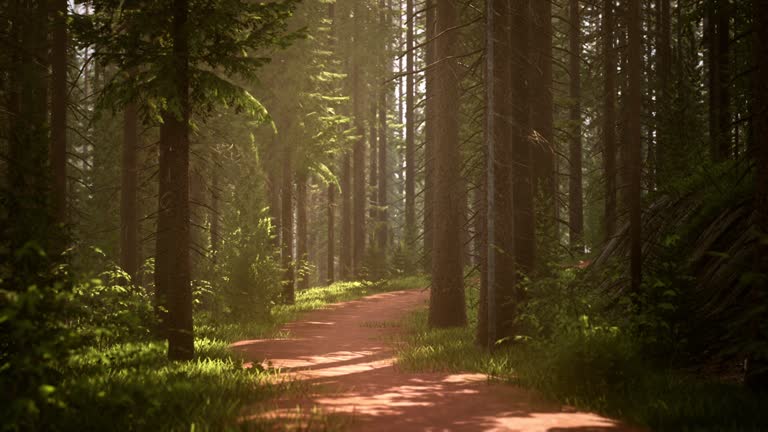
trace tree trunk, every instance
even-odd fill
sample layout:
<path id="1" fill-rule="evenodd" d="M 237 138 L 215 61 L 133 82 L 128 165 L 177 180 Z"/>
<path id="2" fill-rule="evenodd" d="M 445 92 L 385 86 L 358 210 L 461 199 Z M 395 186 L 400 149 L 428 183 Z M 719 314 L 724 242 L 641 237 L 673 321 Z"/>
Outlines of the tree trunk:
<path id="1" fill-rule="evenodd" d="M 435 120 L 436 143 L 435 150 L 434 210 L 442 216 L 434 220 L 434 233 L 432 279 L 429 313 L 429 325 L 435 327 L 466 326 L 465 298 L 463 282 L 461 236 L 461 203 L 458 177 L 461 167 L 461 157 L 459 145 L 459 81 L 460 71 L 456 57 L 458 53 L 458 41 L 457 32 L 454 28 L 459 23 L 454 0 L 438 1 L 436 9 L 436 34 L 441 35 L 435 42 L 436 58 L 440 60 L 435 69 L 435 88 L 436 108 L 440 113 Z"/>
<path id="2" fill-rule="evenodd" d="M 378 110 L 378 101 L 372 98 L 370 109 L 369 130 L 369 146 L 370 150 L 369 161 L 369 182 L 370 193 L 369 220 L 374 222 L 377 221 L 378 211 L 378 132 L 377 114 Z M 369 235 L 369 241 L 371 245 L 375 245 L 375 229 Z"/>
<path id="3" fill-rule="evenodd" d="M 326 282 L 329 285 L 335 282 L 335 218 L 336 196 L 336 185 L 332 183 L 328 185 L 327 198 L 328 196 L 327 208 L 328 229 L 327 260 L 327 273 Z"/>
<path id="4" fill-rule="evenodd" d="M 406 92 L 405 125 L 406 136 L 405 149 L 406 168 L 405 179 L 405 243 L 407 248 L 415 248 L 416 235 L 415 214 L 415 178 L 416 174 L 415 149 L 414 84 L 414 0 L 407 0 L 405 14 L 407 21 L 406 44 Z"/>
<path id="5" fill-rule="evenodd" d="M 340 276 L 342 280 L 349 280 L 352 276 L 352 196 L 351 159 L 349 153 L 342 155 L 342 165 L 341 188 L 342 202 L 340 260 Z"/>
<path id="6" fill-rule="evenodd" d="M 512 130 L 513 174 L 514 253 L 517 266 L 517 274 L 531 275 L 535 267 L 536 246 L 534 192 L 533 151 L 530 138 L 530 109 L 527 79 L 529 51 L 529 21 L 530 15 L 529 0 L 514 0 L 513 5 L 511 27 L 511 36 L 512 68 L 511 72 Z"/>
<path id="7" fill-rule="evenodd" d="M 138 169 L 137 164 L 138 142 L 138 115 L 136 105 L 132 103 L 126 106 L 124 110 L 124 130 L 122 156 L 121 215 L 121 221 L 121 267 L 131 277 L 131 282 L 135 285 L 139 264 L 139 239 L 137 202 Z"/>
<path id="8" fill-rule="evenodd" d="M 729 0 L 711 0 L 707 2 L 705 13 L 705 39 L 707 50 L 708 82 L 709 92 L 709 121 L 710 149 L 713 160 L 722 162 L 730 156 L 730 117 L 729 102 L 730 98 L 729 85 L 730 76 L 729 71 L 729 45 L 730 37 L 729 33 L 730 9 Z"/>
<path id="9" fill-rule="evenodd" d="M 326 283 L 329 285 L 335 283 L 335 248 L 336 244 L 335 237 L 335 228 L 336 185 L 329 182 L 327 192 L 327 248 Z M 330 43 L 332 48 L 335 48 L 336 25 L 335 10 L 335 3 L 328 3 L 328 17 L 332 25 Z"/>
<path id="10" fill-rule="evenodd" d="M 168 311 L 159 313 L 168 339 L 168 357 L 172 360 L 191 360 L 194 355 L 194 343 L 192 313 L 192 296 L 190 280 L 189 148 L 188 125 L 190 112 L 189 97 L 189 52 L 187 38 L 187 22 L 188 0 L 174 0 L 172 7 L 173 22 L 171 31 L 173 48 L 172 63 L 170 73 L 174 76 L 175 87 L 171 99 L 176 101 L 180 109 L 179 114 L 166 111 L 162 113 L 163 121 L 160 132 L 160 154 L 159 175 L 160 179 L 155 278 L 159 305 Z"/>
<path id="11" fill-rule="evenodd" d="M 630 262 L 631 286 L 634 293 L 640 293 L 642 278 L 641 268 L 642 264 L 641 213 L 641 196 L 642 148 L 641 126 L 642 104 L 642 41 L 640 5 L 640 0 L 628 0 L 627 20 L 628 30 L 628 88 L 627 103 L 628 113 L 626 129 L 627 137 L 626 145 L 629 176 L 629 183 L 628 198 L 630 226 Z"/>
<path id="12" fill-rule="evenodd" d="M 499 61 L 506 61 L 504 56 L 499 56 L 499 42 L 503 45 L 506 40 L 505 24 L 506 20 L 506 0 L 488 0 L 485 5 L 485 128 L 484 132 L 485 148 L 485 176 L 480 179 L 481 189 L 478 211 L 478 229 L 478 233 L 480 244 L 479 252 L 480 262 L 480 290 L 477 321 L 476 343 L 488 349 L 492 349 L 496 342 L 496 251 L 495 244 L 496 236 L 495 213 L 496 209 L 495 200 L 496 140 L 497 124 L 505 120 L 496 116 L 496 99 L 499 95 L 504 102 L 504 95 L 497 94 L 499 79 L 504 80 L 504 68 L 499 68 Z"/>
<path id="13" fill-rule="evenodd" d="M 214 149 L 211 177 L 211 206 L 209 218 L 210 218 L 210 238 L 212 258 L 214 263 L 218 263 L 218 255 L 220 251 L 221 238 L 221 198 L 220 169 L 218 162 L 217 152 Z M 270 207 L 270 213 L 273 211 Z"/>
<path id="14" fill-rule="evenodd" d="M 283 164 L 282 157 L 277 142 L 277 135 L 273 135 L 270 147 L 267 152 L 267 156 L 269 160 L 267 164 L 267 188 L 269 203 L 269 215 L 273 231 L 272 234 L 272 242 L 276 251 L 282 246 L 281 236 L 282 232 L 281 227 L 282 210 L 281 207 L 281 186 L 282 182 L 281 173 L 281 169 Z"/>
<path id="15" fill-rule="evenodd" d="M 433 127 L 435 120 L 435 102 L 434 93 L 435 89 L 434 74 L 431 68 L 435 61 L 434 42 L 431 41 L 435 36 L 435 1 L 427 0 L 426 9 L 426 32 L 425 61 L 427 69 L 425 73 L 425 88 L 426 92 L 425 111 L 425 148 L 424 152 L 425 166 L 423 227 L 424 231 L 424 267 L 426 271 L 431 271 L 431 250 L 433 242 L 433 197 L 434 187 L 433 183 L 434 171 L 434 159 L 435 135 Z"/>
<path id="16" fill-rule="evenodd" d="M 659 116 L 656 157 L 656 182 L 660 187 L 665 185 L 674 171 L 671 167 L 674 152 L 670 142 L 670 129 L 676 126 L 670 120 L 674 111 L 668 108 L 672 101 L 671 87 L 672 71 L 671 18 L 670 0 L 660 0 L 658 42 L 657 50 L 658 54 L 659 95 L 658 112 Z"/>
<path id="17" fill-rule="evenodd" d="M 64 225 L 67 221 L 67 161 L 66 157 L 67 147 L 67 48 L 68 44 L 67 23 L 67 0 L 50 0 L 51 8 L 51 72 L 51 97 L 50 166 L 52 177 L 52 214 L 54 223 Z M 57 249 L 63 250 L 65 244 L 59 244 Z"/>
<path id="18" fill-rule="evenodd" d="M 583 248 L 583 232 L 584 228 L 583 215 L 582 155 L 581 131 L 581 67 L 580 63 L 581 43 L 581 27 L 580 6 L 578 0 L 570 0 L 569 13 L 569 42 L 570 104 L 570 110 L 569 119 L 571 124 L 570 133 L 569 159 L 570 163 L 569 188 L 569 232 L 570 244 L 572 248 Z"/>
<path id="19" fill-rule="evenodd" d="M 717 92 L 719 96 L 717 114 L 719 117 L 717 121 L 718 128 L 717 135 L 717 148 L 718 160 L 727 160 L 733 153 L 731 149 L 731 131 L 730 86 L 731 77 L 730 70 L 730 23 L 731 11 L 730 0 L 718 0 L 719 9 L 717 12 L 717 54 L 719 63 L 718 68 L 719 73 L 717 85 L 719 86 L 719 91 Z"/>
<path id="20" fill-rule="evenodd" d="M 8 186 L 9 191 L 7 213 L 20 223 L 11 224 L 7 229 L 11 251 L 17 251 L 32 240 L 46 250 L 50 244 L 51 224 L 50 185 L 46 169 L 49 158 L 49 144 L 47 126 L 47 100 L 48 96 L 47 67 L 47 33 L 48 10 L 46 1 L 17 2 L 13 11 L 8 12 L 13 18 L 16 43 L 11 49 L 12 67 L 10 87 L 8 98 L 9 111 Z"/>
<path id="21" fill-rule="evenodd" d="M 768 313 L 765 308 L 768 298 L 768 244 L 765 240 L 768 236 L 768 58 L 765 54 L 768 50 L 768 0 L 753 0 L 753 15 L 754 19 L 753 44 L 754 69 L 752 74 L 753 122 L 755 143 L 756 173 L 755 208 L 756 212 L 757 230 L 763 241 L 757 244 L 755 264 L 755 273 L 762 276 L 754 286 L 752 297 L 756 303 L 764 306 L 763 312 L 754 322 L 755 339 L 763 345 L 768 338 Z M 764 352 L 751 354 L 745 381 L 749 387 L 763 391 L 768 389 L 768 353 Z"/>
<path id="22" fill-rule="evenodd" d="M 603 7 L 604 11 L 603 32 L 604 82 L 603 107 L 604 111 L 602 128 L 603 136 L 603 150 L 605 185 L 605 205 L 604 210 L 605 240 L 606 244 L 616 233 L 617 221 L 617 178 L 616 113 L 615 107 L 616 87 L 616 55 L 614 47 L 614 0 L 603 0 Z"/>
<path id="23" fill-rule="evenodd" d="M 533 15 L 530 21 L 532 51 L 530 77 L 531 126 L 533 130 L 534 178 L 534 191 L 539 201 L 543 217 L 539 225 L 544 236 L 540 241 L 540 245 L 545 247 L 548 253 L 553 253 L 559 243 L 557 226 L 557 179 L 555 167 L 554 118 L 554 106 L 552 85 L 553 79 L 552 55 L 553 49 L 552 4 L 548 1 L 534 1 L 530 2 Z"/>
<path id="24" fill-rule="evenodd" d="M 378 105 L 379 133 L 378 168 L 379 172 L 378 189 L 378 201 L 379 209 L 378 214 L 377 241 L 378 251 L 384 264 L 387 258 L 388 235 L 388 203 L 389 199 L 388 194 L 388 127 L 387 123 L 388 115 L 388 108 L 387 95 L 390 90 L 384 85 L 380 91 Z M 389 4 L 385 5 L 385 0 L 380 0 L 380 24 L 383 30 L 387 29 L 390 17 L 389 12 Z M 391 75 L 391 62 L 389 62 L 387 52 L 389 47 L 385 40 L 383 49 L 384 51 L 381 61 L 382 65 L 386 63 L 385 72 L 387 76 Z"/>
<path id="25" fill-rule="evenodd" d="M 297 180 L 296 185 L 297 207 L 296 211 L 297 219 L 296 234 L 298 238 L 296 242 L 297 246 L 298 289 L 305 290 L 309 288 L 309 278 L 308 231 L 308 218 L 307 207 L 308 203 L 307 194 L 307 178 L 306 174 L 299 174 Z"/>
<path id="26" fill-rule="evenodd" d="M 365 210 L 367 198 L 365 193 L 366 189 L 365 166 L 365 132 L 363 124 L 364 115 L 362 105 L 363 96 L 360 57 L 356 54 L 352 60 L 353 64 L 352 76 L 353 84 L 352 94 L 354 126 L 358 137 L 353 146 L 354 183 L 353 241 L 352 273 L 355 278 L 360 278 L 363 274 L 366 238 L 365 237 Z M 360 40 L 361 27 L 364 23 L 358 1 L 354 4 L 354 40 L 357 45 Z"/>
<path id="27" fill-rule="evenodd" d="M 507 0 L 496 0 L 495 5 L 496 12 L 493 29 L 495 35 L 493 67 L 493 103 L 492 110 L 493 128 L 490 132 L 495 146 L 492 183 L 489 178 L 488 208 L 491 213 L 488 225 L 488 302 L 489 311 L 495 319 L 489 319 L 489 338 L 492 344 L 497 339 L 513 333 L 511 325 L 516 313 L 517 263 L 515 259 L 515 209 L 513 200 L 515 151 L 516 139 L 514 135 L 517 131 L 513 125 L 521 113 L 513 108 L 513 81 L 523 77 L 513 77 L 513 58 L 512 3 Z"/>
<path id="28" fill-rule="evenodd" d="M 282 300 L 284 304 L 294 304 L 295 300 L 295 266 L 293 250 L 294 236 L 294 230 L 293 187 L 294 176 L 293 165 L 293 155 L 290 143 L 285 143 L 283 158 L 282 189 L 281 252 L 284 274 L 283 281 Z"/>

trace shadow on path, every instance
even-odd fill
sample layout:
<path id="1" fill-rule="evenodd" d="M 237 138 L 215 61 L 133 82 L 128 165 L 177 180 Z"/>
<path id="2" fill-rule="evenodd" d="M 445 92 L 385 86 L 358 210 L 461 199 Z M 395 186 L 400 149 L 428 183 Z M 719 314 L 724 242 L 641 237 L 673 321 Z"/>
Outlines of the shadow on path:
<path id="1" fill-rule="evenodd" d="M 393 325 L 407 313 L 425 305 L 429 294 L 421 291 L 404 291 L 377 295 L 304 314 L 301 320 L 284 327 L 290 337 L 286 339 L 240 341 L 232 346 L 252 362 L 267 362 L 311 386 L 311 394 L 295 399 L 277 400 L 265 414 L 262 410 L 253 417 L 273 419 L 277 430 L 292 428 L 288 423 L 305 422 L 303 428 L 314 430 L 301 415 L 313 411 L 352 419 L 343 426 L 349 430 L 372 431 L 480 431 L 484 430 L 574 432 L 640 431 L 617 422 L 591 413 L 575 412 L 558 404 L 545 400 L 534 392 L 514 386 L 487 381 L 483 374 L 401 373 L 393 365 L 393 352 L 386 342 L 398 329 Z"/>

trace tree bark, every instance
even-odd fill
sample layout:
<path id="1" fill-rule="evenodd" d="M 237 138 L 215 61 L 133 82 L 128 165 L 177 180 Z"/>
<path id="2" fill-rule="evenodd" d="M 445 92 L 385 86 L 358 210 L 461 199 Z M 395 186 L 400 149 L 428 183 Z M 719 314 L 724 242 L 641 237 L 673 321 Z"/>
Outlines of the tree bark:
<path id="1" fill-rule="evenodd" d="M 328 240 L 327 247 L 327 271 L 326 282 L 329 285 L 335 282 L 335 220 L 336 194 L 336 185 L 332 183 L 328 185 L 327 198 L 328 196 L 327 208 L 327 218 L 328 222 L 327 231 Z"/>
<path id="2" fill-rule="evenodd" d="M 667 184 L 669 177 L 674 171 L 671 167 L 674 152 L 671 146 L 669 129 L 676 126 L 670 120 L 674 112 L 667 107 L 672 103 L 671 85 L 672 73 L 671 17 L 670 0 L 660 0 L 659 23 L 657 55 L 658 60 L 659 92 L 658 115 L 660 115 L 657 141 L 656 162 L 656 183 L 660 186 Z"/>
<path id="3" fill-rule="evenodd" d="M 138 115 L 136 105 L 132 102 L 124 108 L 122 162 L 121 209 L 120 215 L 121 219 L 121 267 L 131 277 L 131 282 L 135 284 L 139 265 L 139 237 L 137 203 L 138 169 L 137 164 L 138 142 Z"/>
<path id="4" fill-rule="evenodd" d="M 281 207 L 281 186 L 282 182 L 281 173 L 283 162 L 277 142 L 277 135 L 273 135 L 270 147 L 267 152 L 267 156 L 269 160 L 267 167 L 267 188 L 269 203 L 269 215 L 273 231 L 272 234 L 272 242 L 275 250 L 277 250 L 282 246 L 281 236 L 282 232 L 281 227 L 282 210 Z"/>
<path id="5" fill-rule="evenodd" d="M 712 0 L 707 3 L 705 13 L 705 41 L 707 49 L 708 82 L 709 92 L 709 121 L 710 149 L 713 160 L 718 161 L 725 161 L 730 155 L 730 113 L 729 106 L 730 96 L 729 87 L 730 75 L 729 71 L 730 11 L 729 0 Z"/>
<path id="6" fill-rule="evenodd" d="M 630 226 L 630 260 L 631 288 L 634 293 L 640 293 L 642 279 L 641 198 L 642 147 L 641 126 L 642 104 L 642 36 L 641 27 L 640 0 L 628 0 L 627 14 L 628 36 L 628 88 L 627 103 L 628 113 L 626 129 L 627 135 L 626 147 L 628 158 L 629 183 L 628 198 Z"/>
<path id="7" fill-rule="evenodd" d="M 371 98 L 369 126 L 369 146 L 370 150 L 369 159 L 369 182 L 370 193 L 369 220 L 373 221 L 377 221 L 378 213 L 378 159 L 378 125 L 377 120 L 378 106 L 378 102 L 375 98 Z M 375 245 L 375 229 L 369 235 L 369 241 L 371 245 Z"/>
<path id="8" fill-rule="evenodd" d="M 67 161 L 66 157 L 67 145 L 67 51 L 68 44 L 67 19 L 67 0 L 50 0 L 51 12 L 51 72 L 51 97 L 50 166 L 52 177 L 52 214 L 54 223 L 62 225 L 67 224 Z M 58 247 L 63 250 L 65 244 L 59 244 Z"/>
<path id="9" fill-rule="evenodd" d="M 366 195 L 365 160 L 365 132 L 363 124 L 363 117 L 362 102 L 363 94 L 361 86 L 362 80 L 359 54 L 355 53 L 353 60 L 352 78 L 353 82 L 352 96 L 353 108 L 353 123 L 358 137 L 353 146 L 354 181 L 353 242 L 352 274 L 356 278 L 361 278 L 363 273 L 366 241 L 365 234 L 365 210 L 367 199 Z M 364 25 L 358 2 L 355 2 L 354 11 L 354 39 L 356 45 L 360 43 L 361 26 Z"/>
<path id="10" fill-rule="evenodd" d="M 170 73 L 174 76 L 175 87 L 170 99 L 177 101 L 180 116 L 168 111 L 162 113 L 163 123 L 160 130 L 159 199 L 155 276 L 161 320 L 168 339 L 168 357 L 172 360 L 191 360 L 194 355 L 194 346 L 190 265 L 189 150 L 188 124 L 190 112 L 189 97 L 189 54 L 187 34 L 188 0 L 174 0 L 171 6 L 172 20 L 171 38 L 172 44 L 172 61 Z"/>
<path id="11" fill-rule="evenodd" d="M 218 263 L 218 256 L 220 251 L 221 239 L 221 195 L 220 172 L 219 161 L 215 148 L 211 159 L 213 159 L 211 177 L 211 208 L 209 217 L 210 221 L 210 239 L 212 258 L 214 263 Z M 270 206 L 270 215 L 272 210 Z"/>
<path id="12" fill-rule="evenodd" d="M 583 233 L 584 229 L 583 214 L 582 154 L 581 129 L 581 67 L 580 63 L 581 43 L 581 28 L 580 6 L 578 0 L 570 0 L 569 7 L 569 45 L 570 49 L 569 58 L 570 88 L 570 110 L 569 117 L 571 125 L 570 132 L 569 160 L 570 164 L 569 187 L 569 232 L 570 244 L 572 248 L 583 248 Z"/>
<path id="13" fill-rule="evenodd" d="M 768 58 L 765 54 L 768 49 L 768 0 L 753 0 L 754 27 L 753 32 L 753 59 L 754 67 L 752 75 L 753 121 L 755 143 L 756 175 L 755 205 L 757 229 L 762 241 L 757 244 L 755 264 L 755 273 L 762 276 L 753 288 L 752 297 L 755 303 L 764 307 L 768 301 L 768 244 L 765 240 L 768 236 Z M 745 381 L 749 387 L 763 391 L 768 388 L 768 354 L 763 349 L 763 353 L 751 353 Z M 768 312 L 764 311 L 754 322 L 754 338 L 764 344 L 768 339 Z"/>
<path id="14" fill-rule="evenodd" d="M 406 169 L 405 178 L 405 239 L 406 247 L 414 248 L 416 239 L 415 210 L 415 178 L 416 174 L 415 157 L 415 144 L 414 85 L 414 0 L 407 0 L 406 5 L 407 30 L 406 35 L 406 97 L 405 120 L 406 141 L 405 146 Z"/>
<path id="15" fill-rule="evenodd" d="M 425 166 L 423 226 L 424 232 L 424 267 L 426 271 L 430 271 L 432 266 L 431 251 L 433 240 L 433 200 L 434 186 L 433 182 L 434 172 L 434 162 L 435 132 L 433 127 L 435 120 L 435 91 L 434 74 L 431 68 L 435 61 L 434 43 L 432 40 L 435 36 L 435 1 L 427 0 L 426 7 L 426 32 L 425 61 L 427 69 L 424 74 L 426 95 L 425 108 Z"/>
<path id="16" fill-rule="evenodd" d="M 437 2 L 436 13 L 436 34 L 440 35 L 435 42 L 435 54 L 439 62 L 435 68 L 435 88 L 436 108 L 440 113 L 435 120 L 436 141 L 434 208 L 441 216 L 434 220 L 434 233 L 432 279 L 428 324 L 433 327 L 466 326 L 465 299 L 461 264 L 462 260 L 461 233 L 461 200 L 457 174 L 461 169 L 459 142 L 459 81 L 460 71 L 456 57 L 458 44 L 457 32 L 454 28 L 459 23 L 454 0 L 445 0 Z"/>
<path id="17" fill-rule="evenodd" d="M 719 116 L 717 122 L 718 126 L 717 137 L 717 151 L 719 160 L 727 160 L 733 153 L 731 149 L 731 122 L 732 124 L 730 105 L 730 83 L 731 79 L 730 68 L 731 59 L 730 52 L 730 23 L 731 11 L 730 0 L 718 0 L 719 9 L 717 13 L 717 41 L 718 69 L 719 73 L 717 85 L 719 86 L 719 95 L 717 115 Z"/>
<path id="18" fill-rule="evenodd" d="M 352 255 L 352 174 L 351 159 L 349 153 L 342 155 L 342 167 L 341 186 L 342 204 L 341 227 L 340 264 L 340 276 L 342 280 L 348 280 L 353 276 Z"/>
<path id="19" fill-rule="evenodd" d="M 46 169 L 49 159 L 49 144 L 47 126 L 48 109 L 47 105 L 48 93 L 47 70 L 48 64 L 47 47 L 47 34 L 48 9 L 46 0 L 17 2 L 8 16 L 13 16 L 16 46 L 11 47 L 11 76 L 17 78 L 10 82 L 9 109 L 8 187 L 9 191 L 7 213 L 20 223 L 15 223 L 3 228 L 9 237 L 11 251 L 17 251 L 30 242 L 35 242 L 45 250 L 50 246 L 51 228 L 50 184 Z"/>
<path id="20" fill-rule="evenodd" d="M 378 168 L 379 172 L 378 189 L 378 201 L 379 209 L 378 213 L 377 242 L 378 250 L 383 262 L 385 262 L 387 257 L 388 235 L 388 161 L 388 134 L 389 132 L 387 123 L 388 115 L 388 106 L 387 95 L 390 90 L 384 85 L 380 90 L 378 105 L 379 133 Z M 382 30 L 386 31 L 390 17 L 389 12 L 389 4 L 385 5 L 385 0 L 380 0 L 379 4 L 380 10 L 380 23 Z M 391 75 L 391 62 L 389 62 L 387 53 L 389 46 L 385 40 L 383 50 L 382 65 L 386 63 L 385 72 L 387 76 Z"/>
<path id="21" fill-rule="evenodd" d="M 513 77 L 513 62 L 515 51 L 513 51 L 512 4 L 509 0 L 495 0 L 496 13 L 493 27 L 495 46 L 494 51 L 493 78 L 494 94 L 492 108 L 493 123 L 492 136 L 495 147 L 495 155 L 493 167 L 493 183 L 489 178 L 488 211 L 492 213 L 488 229 L 488 298 L 490 311 L 495 318 L 489 319 L 489 337 L 493 341 L 513 333 L 512 325 L 517 305 L 517 263 L 515 257 L 515 225 L 516 219 L 513 189 L 516 180 L 514 176 L 516 133 L 513 123 L 518 119 L 520 112 L 513 108 L 513 104 L 518 102 L 513 99 L 513 81 L 522 77 Z M 491 221 L 494 229 L 490 229 Z"/>
<path id="22" fill-rule="evenodd" d="M 297 216 L 297 268 L 299 269 L 298 280 L 298 290 L 305 290 L 309 288 L 309 282 L 308 227 L 308 218 L 307 207 L 308 203 L 307 194 L 307 184 L 308 180 L 306 174 L 301 174 L 297 176 L 296 188 L 297 202 L 297 208 L 296 212 Z"/>
<path id="23" fill-rule="evenodd" d="M 282 193 L 281 247 L 282 265 L 284 273 L 282 284 L 282 300 L 284 304 L 290 305 L 295 303 L 295 284 L 296 280 L 295 269 L 295 264 L 293 251 L 294 235 L 294 222 L 293 193 L 294 181 L 293 152 L 289 143 L 285 143 L 283 152 Z"/>
<path id="24" fill-rule="evenodd" d="M 534 192 L 533 151 L 530 135 L 530 112 L 529 93 L 527 77 L 528 73 L 529 45 L 529 23 L 530 13 L 529 0 L 515 0 L 512 7 L 511 36 L 512 67 L 511 74 L 512 127 L 513 177 L 514 253 L 517 266 L 517 274 L 531 275 L 535 267 L 536 248 Z"/>
<path id="25" fill-rule="evenodd" d="M 603 0 L 603 33 L 602 37 L 604 64 L 604 95 L 603 106 L 604 112 L 602 129 L 603 135 L 603 150 L 605 185 L 605 204 L 604 208 L 605 240 L 606 244 L 616 233 L 617 221 L 617 166 L 616 123 L 616 55 L 614 47 L 614 0 Z"/>
<path id="26" fill-rule="evenodd" d="M 552 4 L 548 1 L 534 1 L 530 2 L 533 15 L 530 20 L 532 53 L 531 58 L 530 84 L 531 120 L 534 161 L 534 190 L 542 211 L 543 218 L 540 224 L 544 238 L 540 239 L 540 245 L 553 253 L 559 242 L 557 230 L 557 179 L 555 167 L 554 118 L 554 106 L 552 86 L 553 80 L 553 69 L 552 65 L 553 49 Z"/>

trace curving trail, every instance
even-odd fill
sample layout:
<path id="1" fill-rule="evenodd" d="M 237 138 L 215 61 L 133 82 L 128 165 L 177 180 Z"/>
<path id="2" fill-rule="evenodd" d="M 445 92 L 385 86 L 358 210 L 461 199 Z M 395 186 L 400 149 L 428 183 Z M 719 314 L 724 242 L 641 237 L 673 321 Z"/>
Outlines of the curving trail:
<path id="1" fill-rule="evenodd" d="M 500 383 L 488 383 L 485 377 L 477 374 L 409 373 L 400 372 L 393 366 L 394 354 L 388 342 L 397 330 L 396 324 L 408 312 L 424 306 L 428 300 L 428 293 L 423 291 L 403 291 L 375 295 L 359 300 L 333 305 L 329 308 L 304 314 L 301 320 L 287 325 L 288 339 L 240 341 L 232 346 L 254 362 L 270 361 L 274 366 L 309 384 L 311 390 L 298 399 L 276 401 L 269 413 L 260 415 L 273 419 L 276 429 L 320 429 L 319 425 L 301 416 L 313 411 L 345 419 L 340 426 L 345 430 L 366 431 L 476 431 L 480 430 L 570 432 L 605 431 L 640 431 L 594 414 L 577 412 L 545 400 L 531 391 Z"/>

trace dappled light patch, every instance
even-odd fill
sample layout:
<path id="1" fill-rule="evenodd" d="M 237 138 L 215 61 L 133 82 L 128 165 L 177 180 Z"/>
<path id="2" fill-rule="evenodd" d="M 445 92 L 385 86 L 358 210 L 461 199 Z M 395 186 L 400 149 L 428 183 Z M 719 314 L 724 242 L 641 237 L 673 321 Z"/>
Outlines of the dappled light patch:
<path id="1" fill-rule="evenodd" d="M 400 326 L 370 324 L 400 322 L 405 314 L 426 304 L 428 292 L 411 291 L 380 294 L 363 299 L 308 313 L 300 320 L 286 326 L 292 336 L 287 339 L 245 340 L 231 346 L 254 364 L 267 364 L 281 372 L 279 379 L 294 380 L 308 385 L 305 393 L 279 398 L 265 405 L 250 406 L 240 418 L 242 425 L 281 424 L 285 430 L 298 430 L 322 420 L 346 419 L 345 428 L 364 431 L 415 430 L 547 430 L 554 428 L 581 430 L 629 431 L 633 429 L 598 415 L 574 411 L 521 388 L 489 381 L 486 374 L 460 372 L 458 364 L 456 370 L 426 373 L 409 371 L 395 364 L 395 353 L 390 343 Z M 445 338 L 461 345 L 467 338 L 459 337 L 465 330 L 444 330 Z"/>

